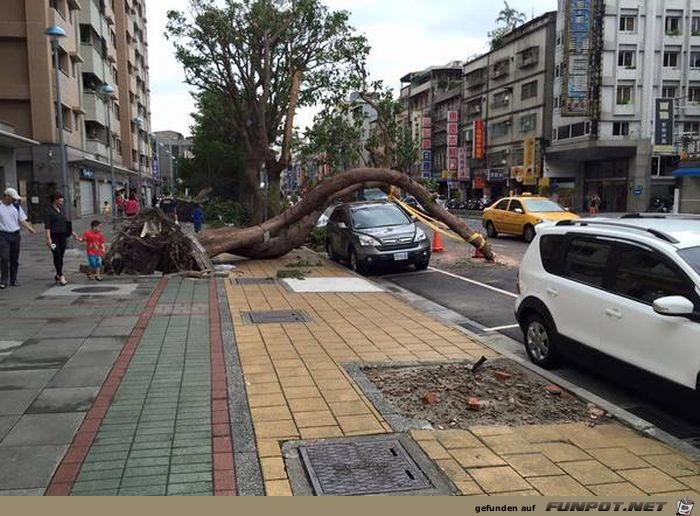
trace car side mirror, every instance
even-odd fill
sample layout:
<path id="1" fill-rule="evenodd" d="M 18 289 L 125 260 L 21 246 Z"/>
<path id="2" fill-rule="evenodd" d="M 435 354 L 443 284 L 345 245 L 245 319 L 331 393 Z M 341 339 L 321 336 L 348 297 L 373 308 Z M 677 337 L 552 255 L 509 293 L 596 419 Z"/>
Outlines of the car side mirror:
<path id="1" fill-rule="evenodd" d="M 515 208 L 515 210 L 514 211 L 519 214 L 524 214 L 524 213 L 523 209 L 519 208 Z"/>
<path id="2" fill-rule="evenodd" d="M 692 302 L 686 298 L 681 296 L 670 296 L 657 299 L 653 304 L 654 311 L 660 315 L 669 316 L 692 316 L 694 313 L 694 306 Z"/>
<path id="3" fill-rule="evenodd" d="M 420 220 L 415 216 L 411 216 L 411 218 L 412 222 L 416 223 Z"/>
<path id="4" fill-rule="evenodd" d="M 347 229 L 347 225 L 343 222 L 339 222 L 337 225 L 338 229 L 345 230 L 343 229 Z"/>
<path id="5" fill-rule="evenodd" d="M 571 208 L 566 207 L 566 208 L 563 209 L 567 212 L 571 212 Z"/>

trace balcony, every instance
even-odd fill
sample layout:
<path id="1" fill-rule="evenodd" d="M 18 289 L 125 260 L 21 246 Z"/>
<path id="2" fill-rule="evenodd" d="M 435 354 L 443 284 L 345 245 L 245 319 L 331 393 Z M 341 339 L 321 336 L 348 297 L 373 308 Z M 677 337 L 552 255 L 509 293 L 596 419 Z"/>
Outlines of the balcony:
<path id="1" fill-rule="evenodd" d="M 465 81 L 467 89 L 475 89 L 480 87 L 484 85 L 486 81 L 486 76 L 485 69 L 481 69 L 470 73 L 465 77 Z"/>
<path id="2" fill-rule="evenodd" d="M 96 139 L 92 139 L 88 136 L 86 143 L 86 151 L 90 154 L 97 156 L 101 158 L 108 159 L 108 148 L 103 140 Z"/>
<path id="3" fill-rule="evenodd" d="M 86 44 L 81 44 L 81 56 L 84 61 L 82 68 L 84 73 L 85 72 L 91 73 L 98 77 L 101 81 L 106 82 L 106 78 L 104 72 L 105 68 L 111 68 L 105 64 L 100 54 L 92 45 Z"/>
<path id="4" fill-rule="evenodd" d="M 491 76 L 492 79 L 502 79 L 508 76 L 510 72 L 510 63 L 509 59 L 504 59 L 492 65 Z"/>
<path id="5" fill-rule="evenodd" d="M 101 98 L 96 93 L 86 90 L 83 94 L 83 108 L 86 112 L 85 116 L 85 120 L 94 121 L 98 122 L 103 126 L 107 124 L 106 109 L 105 105 Z"/>

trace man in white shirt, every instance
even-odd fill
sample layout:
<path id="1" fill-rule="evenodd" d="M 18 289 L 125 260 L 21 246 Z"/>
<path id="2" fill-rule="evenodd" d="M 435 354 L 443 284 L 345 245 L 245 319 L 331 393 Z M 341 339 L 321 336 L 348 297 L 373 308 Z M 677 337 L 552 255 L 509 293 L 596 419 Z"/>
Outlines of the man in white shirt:
<path id="1" fill-rule="evenodd" d="M 8 285 L 19 286 L 17 279 L 21 238 L 20 234 L 21 226 L 34 235 L 35 230 L 27 220 L 26 214 L 19 204 L 21 197 L 15 189 L 8 188 L 4 191 L 0 205 L 0 289 L 5 289 Z"/>

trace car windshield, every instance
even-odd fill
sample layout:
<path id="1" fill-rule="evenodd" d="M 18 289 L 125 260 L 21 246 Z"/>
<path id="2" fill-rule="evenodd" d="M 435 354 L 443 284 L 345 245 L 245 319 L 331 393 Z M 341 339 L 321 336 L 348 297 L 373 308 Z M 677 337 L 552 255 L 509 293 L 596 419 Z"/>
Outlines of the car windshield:
<path id="1" fill-rule="evenodd" d="M 690 248 L 679 251 L 679 254 L 683 260 L 689 264 L 699 275 L 700 273 L 700 246 L 696 247 Z"/>
<path id="2" fill-rule="evenodd" d="M 388 205 L 382 205 L 361 207 L 352 210 L 352 215 L 353 227 L 356 229 L 362 229 L 403 225 L 411 223 L 410 219 L 396 206 L 390 204 Z"/>
<path id="3" fill-rule="evenodd" d="M 530 199 L 532 200 L 523 200 L 528 212 L 540 213 L 549 212 L 561 212 L 565 211 L 561 206 L 554 202 L 549 200 L 539 199 L 541 200 Z"/>

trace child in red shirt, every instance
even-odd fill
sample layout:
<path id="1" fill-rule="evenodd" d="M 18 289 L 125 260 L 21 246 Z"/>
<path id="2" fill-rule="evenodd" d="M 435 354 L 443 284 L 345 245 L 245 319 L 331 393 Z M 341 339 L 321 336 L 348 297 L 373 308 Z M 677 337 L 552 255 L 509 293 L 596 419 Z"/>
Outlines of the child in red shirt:
<path id="1" fill-rule="evenodd" d="M 89 266 L 92 272 L 88 274 L 88 279 L 94 279 L 98 281 L 102 281 L 101 272 L 102 264 L 102 260 L 105 254 L 105 241 L 104 234 L 100 231 L 101 222 L 94 219 L 91 223 L 91 230 L 84 233 L 80 239 L 81 242 L 86 242 L 86 248 Z"/>

